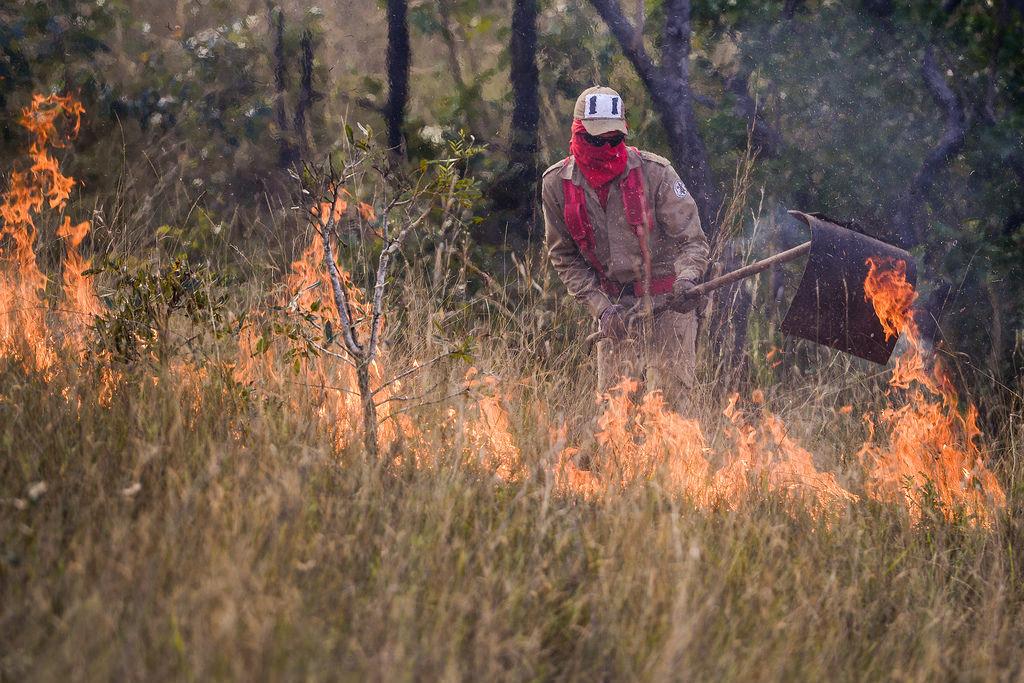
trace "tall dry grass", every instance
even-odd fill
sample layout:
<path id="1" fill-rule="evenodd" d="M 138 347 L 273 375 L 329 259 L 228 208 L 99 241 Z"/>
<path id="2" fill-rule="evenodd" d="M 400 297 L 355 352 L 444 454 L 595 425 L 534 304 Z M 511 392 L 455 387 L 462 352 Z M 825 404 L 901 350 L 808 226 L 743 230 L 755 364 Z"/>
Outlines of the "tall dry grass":
<path id="1" fill-rule="evenodd" d="M 494 380 L 525 470 L 514 482 L 499 478 L 483 457 L 481 442 L 451 434 L 479 429 L 468 394 L 408 412 L 430 466 L 389 469 L 366 461 L 355 438 L 338 445 L 323 428 L 324 389 L 288 381 L 288 366 L 279 359 L 280 383 L 246 386 L 218 365 L 214 340 L 202 365 L 137 369 L 105 399 L 95 366 L 64 357 L 58 377 L 45 378 L 9 361 L 0 367 L 1 536 L 0 581 L 0 670 L 4 679 L 536 679 L 1013 679 L 1024 661 L 1024 491 L 1020 447 L 1009 442 L 998 466 L 1009 497 L 1007 511 L 988 529 L 946 520 L 934 510 L 915 526 L 900 509 L 863 501 L 832 517 L 816 518 L 767 491 L 729 506 L 699 507 L 671 490 L 656 474 L 592 499 L 559 490 L 550 466 L 558 446 L 550 428 L 565 421 L 570 440 L 584 447 L 597 413 L 588 356 L 563 336 L 583 323 L 549 286 L 543 268 L 527 261 L 523 273 L 539 284 L 518 303 L 497 293 L 482 295 L 459 323 L 480 340 L 472 363 Z M 860 364 L 817 351 L 815 369 L 779 368 L 766 400 L 798 440 L 857 492 L 860 473 L 852 455 L 864 436 L 857 418 L 836 412 L 839 402 L 876 403 L 883 383 Z M 411 279 L 403 294 L 402 328 L 387 356 L 396 368 L 429 354 L 443 310 Z M 704 375 L 699 418 L 714 448 L 726 444 L 715 378 Z M 423 372 L 415 387 L 461 388 L 466 362 L 456 359 Z"/>

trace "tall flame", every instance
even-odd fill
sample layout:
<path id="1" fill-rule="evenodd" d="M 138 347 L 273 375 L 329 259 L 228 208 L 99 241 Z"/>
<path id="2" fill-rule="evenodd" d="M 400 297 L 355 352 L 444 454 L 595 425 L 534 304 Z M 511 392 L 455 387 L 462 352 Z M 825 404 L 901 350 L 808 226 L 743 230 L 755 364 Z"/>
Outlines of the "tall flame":
<path id="1" fill-rule="evenodd" d="M 6 307 L 0 315 L 0 356 L 15 357 L 38 370 L 47 370 L 56 361 L 46 323 L 45 291 L 47 279 L 38 266 L 35 249 L 38 231 L 35 220 L 45 206 L 58 211 L 65 207 L 75 180 L 62 173 L 50 149 L 63 147 L 65 141 L 77 136 L 84 108 L 70 96 L 36 94 L 22 113 L 18 123 L 30 134 L 31 143 L 27 153 L 30 163 L 27 170 L 12 170 L 8 187 L 0 199 L 0 216 L 3 222 L 0 238 L 8 238 L 0 247 L 0 299 Z M 78 244 L 88 229 L 88 223 L 80 224 L 73 230 L 66 221 L 66 233 L 79 235 Z M 67 121 L 62 136 L 57 123 L 63 116 Z M 79 286 L 82 268 L 71 279 Z M 80 258 L 73 267 L 81 266 Z M 75 298 L 85 298 L 76 293 Z"/>
<path id="2" fill-rule="evenodd" d="M 929 490 L 933 490 L 943 514 L 950 519 L 960 511 L 985 524 L 990 523 L 993 511 L 1005 507 L 1006 496 L 996 477 L 986 465 L 987 457 L 979 445 L 980 430 L 977 425 L 977 409 L 971 404 L 961 411 L 959 396 L 941 360 L 926 353 L 913 313 L 917 294 L 906 279 L 906 263 L 897 259 L 868 259 L 869 273 L 865 282 L 866 297 L 871 302 L 888 338 L 904 333 L 908 349 L 898 357 L 890 380 L 891 394 L 903 393 L 903 404 L 887 408 L 878 417 L 878 422 L 889 431 L 887 444 L 866 443 L 858 455 L 867 469 L 866 492 L 877 500 L 904 502 L 915 519 L 920 517 Z"/>
<path id="3" fill-rule="evenodd" d="M 83 257 L 79 248 L 92 226 L 88 220 L 73 225 L 70 217 L 65 216 L 63 223 L 57 231 L 57 235 L 65 240 L 66 252 L 63 274 L 66 328 L 69 341 L 77 345 L 78 350 L 83 350 L 85 333 L 92 319 L 101 312 L 100 302 L 94 288 L 91 276 L 85 274 L 92 262 Z"/>

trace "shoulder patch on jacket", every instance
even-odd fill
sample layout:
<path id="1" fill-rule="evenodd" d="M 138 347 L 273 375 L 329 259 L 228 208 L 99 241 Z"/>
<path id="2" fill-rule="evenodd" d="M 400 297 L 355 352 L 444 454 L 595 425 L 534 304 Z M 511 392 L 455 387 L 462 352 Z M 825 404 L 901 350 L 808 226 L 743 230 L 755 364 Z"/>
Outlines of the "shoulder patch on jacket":
<path id="1" fill-rule="evenodd" d="M 666 158 L 648 151 L 640 150 L 640 154 L 643 159 L 663 166 L 670 166 L 671 162 Z"/>

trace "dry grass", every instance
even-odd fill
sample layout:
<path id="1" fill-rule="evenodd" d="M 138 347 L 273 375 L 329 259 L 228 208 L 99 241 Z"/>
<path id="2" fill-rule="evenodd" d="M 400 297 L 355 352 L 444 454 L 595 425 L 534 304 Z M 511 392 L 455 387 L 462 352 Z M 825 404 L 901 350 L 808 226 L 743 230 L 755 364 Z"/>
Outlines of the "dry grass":
<path id="1" fill-rule="evenodd" d="M 1020 450 L 1009 442 L 998 467 L 1010 504 L 991 530 L 948 521 L 932 511 L 915 528 L 899 509 L 862 501 L 830 519 L 816 519 L 768 492 L 742 501 L 737 508 L 698 508 L 653 476 L 592 500 L 556 488 L 550 428 L 568 415 L 570 439 L 582 443 L 595 412 L 589 368 L 580 349 L 558 337 L 581 325 L 572 308 L 554 302 L 541 271 L 536 289 L 514 309 L 514 296 L 483 296 L 464 324 L 481 340 L 473 363 L 496 378 L 526 472 L 507 482 L 482 463 L 478 442 L 457 436 L 472 429 L 471 395 L 409 413 L 433 462 L 418 469 L 379 467 L 365 461 L 355 437 L 335 448 L 318 411 L 326 393 L 294 383 L 239 385 L 210 352 L 202 375 L 184 366 L 134 369 L 106 402 L 95 366 L 65 358 L 58 376 L 48 380 L 7 360 L 0 368 L 1 502 L 0 677 L 6 679 L 525 679 L 1011 679 L 1021 676 L 1024 659 L 1024 484 Z M 860 472 L 852 454 L 864 436 L 857 417 L 836 413 L 839 402 L 876 402 L 882 378 L 867 378 L 865 367 L 820 351 L 814 379 L 777 369 L 767 401 L 801 441 L 858 493 Z M 429 355 L 439 306 L 410 284 L 404 295 L 407 310 L 390 356 L 395 367 Z M 699 417 L 715 449 L 722 447 L 721 397 L 707 377 Z M 466 365 L 456 361 L 423 374 L 416 386 L 458 387 Z M 535 304 L 545 316 L 526 315 Z"/>

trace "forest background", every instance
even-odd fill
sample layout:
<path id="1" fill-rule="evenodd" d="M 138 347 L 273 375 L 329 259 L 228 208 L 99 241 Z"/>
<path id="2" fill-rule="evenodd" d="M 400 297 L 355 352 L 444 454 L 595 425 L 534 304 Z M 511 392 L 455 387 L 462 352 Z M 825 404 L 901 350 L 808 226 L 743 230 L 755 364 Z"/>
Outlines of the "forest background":
<path id="1" fill-rule="evenodd" d="M 270 3 L 178 0 L 166 3 L 120 0 L 35 2 L 18 0 L 0 9 L 0 144 L 7 158 L 23 144 L 13 120 L 34 90 L 76 92 L 89 112 L 71 167 L 100 214 L 112 215 L 112 187 L 138 182 L 153 190 L 134 211 L 207 259 L 231 259 L 227 244 L 257 242 L 279 253 L 288 237 L 259 231 L 290 204 L 287 168 L 333 154 L 343 142 L 345 126 L 365 125 L 390 142 L 413 165 L 445 154 L 445 141 L 466 130 L 486 150 L 472 162 L 483 193 L 469 237 L 481 262 L 541 241 L 536 188 L 540 171 L 565 155 L 575 94 L 593 83 L 611 84 L 626 97 L 632 143 L 670 157 L 700 203 L 706 231 L 714 236 L 743 158 L 754 156 L 746 186 L 760 218 L 774 218 L 742 248 L 754 256 L 797 243 L 801 235 L 784 210 L 819 211 L 917 253 L 929 310 L 943 319 L 946 339 L 990 378 L 988 386 L 1013 385 L 1021 370 L 1024 266 L 1024 9 L 1014 0 L 987 2 L 678 2 L 440 0 L 435 2 Z M 737 232 L 751 238 L 753 210 L 742 214 Z M 742 290 L 737 319 L 750 313 Z"/>

